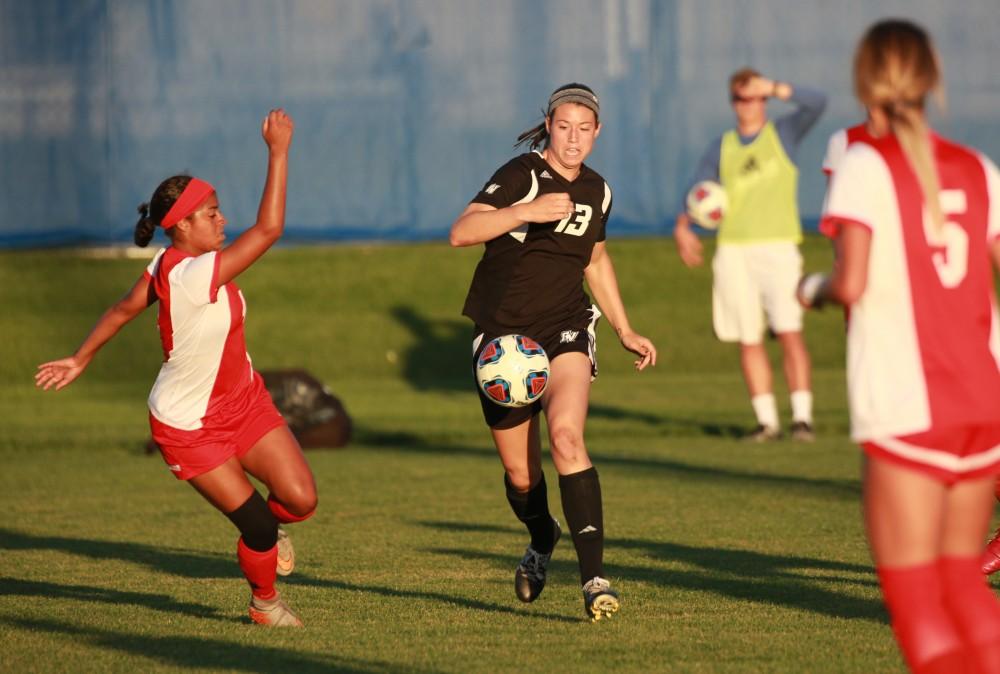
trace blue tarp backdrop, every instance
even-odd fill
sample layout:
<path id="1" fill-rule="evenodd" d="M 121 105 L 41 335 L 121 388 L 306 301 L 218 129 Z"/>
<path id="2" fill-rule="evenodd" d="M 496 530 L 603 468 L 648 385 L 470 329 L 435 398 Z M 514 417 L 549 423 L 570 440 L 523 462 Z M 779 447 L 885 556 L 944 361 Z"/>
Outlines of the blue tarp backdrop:
<path id="1" fill-rule="evenodd" d="M 863 29 L 876 17 L 898 15 L 917 19 L 937 37 L 947 78 L 948 112 L 937 116 L 939 129 L 1000 159 L 1000 71 L 993 39 L 1000 31 L 996 0 L 886 2 L 795 0 L 677 0 L 163 0 L 0 0 L 0 246 L 129 242 L 137 208 L 163 177 L 187 171 L 213 182 L 234 230 L 251 224 L 262 187 L 266 155 L 258 125 L 269 107 L 284 106 L 296 120 L 288 213 L 291 240 L 443 239 L 452 220 L 496 168 L 512 155 L 515 135 L 538 121 L 550 90 L 565 82 L 582 80 L 601 95 L 604 130 L 589 163 L 609 180 L 616 194 L 611 233 L 659 233 L 669 229 L 694 163 L 710 140 L 731 123 L 725 84 L 731 70 L 748 63 L 776 78 L 818 86 L 832 96 L 827 112 L 801 149 L 801 212 L 808 218 L 818 214 L 824 185 L 819 166 L 828 133 L 861 118 L 850 91 L 850 55 Z"/>

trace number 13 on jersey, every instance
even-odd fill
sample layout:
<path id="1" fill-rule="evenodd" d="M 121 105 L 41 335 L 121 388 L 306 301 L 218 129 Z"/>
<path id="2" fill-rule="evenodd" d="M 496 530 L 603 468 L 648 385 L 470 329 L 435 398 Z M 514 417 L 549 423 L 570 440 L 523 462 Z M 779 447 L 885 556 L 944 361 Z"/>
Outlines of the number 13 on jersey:
<path id="1" fill-rule="evenodd" d="M 588 227 L 592 216 L 593 209 L 589 205 L 583 204 L 575 204 L 575 211 L 570 215 L 564 218 L 559 222 L 554 231 L 557 233 L 563 233 L 575 236 L 582 236 Z"/>

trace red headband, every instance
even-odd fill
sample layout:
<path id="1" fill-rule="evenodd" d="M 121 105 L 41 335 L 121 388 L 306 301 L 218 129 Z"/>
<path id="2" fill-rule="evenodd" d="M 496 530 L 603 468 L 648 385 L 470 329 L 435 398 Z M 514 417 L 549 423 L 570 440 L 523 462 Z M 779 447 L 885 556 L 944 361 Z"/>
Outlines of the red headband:
<path id="1" fill-rule="evenodd" d="M 173 227 L 178 222 L 194 212 L 201 203 L 215 191 L 214 186 L 193 176 L 183 191 L 162 219 L 160 224 L 165 230 Z"/>

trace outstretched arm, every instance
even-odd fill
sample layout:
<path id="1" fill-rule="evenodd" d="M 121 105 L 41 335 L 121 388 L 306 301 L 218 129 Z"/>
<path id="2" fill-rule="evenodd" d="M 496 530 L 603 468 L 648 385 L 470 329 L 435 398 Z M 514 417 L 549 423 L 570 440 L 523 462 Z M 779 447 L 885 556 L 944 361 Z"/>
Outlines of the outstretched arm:
<path id="1" fill-rule="evenodd" d="M 657 350 L 650 340 L 634 332 L 629 323 L 620 294 L 615 270 L 610 256 L 606 250 L 606 243 L 602 241 L 595 244 L 590 263 L 585 270 L 585 277 L 597 303 L 620 339 L 623 347 L 640 357 L 635 362 L 636 370 L 642 370 L 648 365 L 656 365 Z"/>
<path id="2" fill-rule="evenodd" d="M 219 288 L 243 272 L 281 237 L 284 228 L 288 169 L 288 154 L 294 130 L 293 120 L 281 109 L 270 110 L 262 125 L 262 135 L 269 152 L 267 177 L 255 224 L 240 235 L 233 244 L 219 253 L 219 270 L 217 281 Z"/>
<path id="3" fill-rule="evenodd" d="M 89 334 L 71 357 L 39 364 L 35 377 L 36 386 L 47 390 L 53 387 L 57 390 L 64 388 L 80 376 L 103 345 L 116 335 L 123 326 L 132 320 L 156 300 L 149 276 L 144 274 L 124 297 L 114 304 L 103 314 Z"/>

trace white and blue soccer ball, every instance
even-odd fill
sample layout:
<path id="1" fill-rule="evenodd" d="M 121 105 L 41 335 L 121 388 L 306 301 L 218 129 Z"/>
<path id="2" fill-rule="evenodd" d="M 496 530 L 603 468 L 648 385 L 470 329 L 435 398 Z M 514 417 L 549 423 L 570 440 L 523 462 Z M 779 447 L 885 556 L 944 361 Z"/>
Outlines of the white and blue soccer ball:
<path id="1" fill-rule="evenodd" d="M 721 223 L 728 207 L 728 198 L 725 190 L 720 183 L 705 180 L 698 183 L 692 187 L 687 196 L 686 201 L 687 211 L 692 220 L 702 227 L 708 229 L 717 229 Z"/>
<path id="2" fill-rule="evenodd" d="M 505 407 L 521 407 L 529 405 L 538 400 L 546 389 L 550 374 L 548 357 L 542 346 L 532 339 L 523 335 L 510 334 L 491 339 L 481 351 L 475 366 L 477 381 L 484 395 L 492 402 Z"/>

